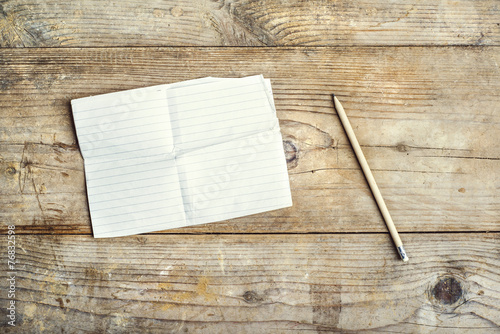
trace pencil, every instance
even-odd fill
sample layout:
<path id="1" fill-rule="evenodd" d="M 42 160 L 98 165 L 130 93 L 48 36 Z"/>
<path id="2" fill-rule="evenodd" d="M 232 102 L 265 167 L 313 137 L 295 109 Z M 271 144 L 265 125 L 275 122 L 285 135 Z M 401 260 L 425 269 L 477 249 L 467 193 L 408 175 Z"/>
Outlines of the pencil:
<path id="1" fill-rule="evenodd" d="M 400 256 L 403 261 L 407 262 L 409 259 L 404 249 L 403 245 L 396 228 L 375 180 L 364 155 L 358 142 L 347 116 L 341 104 L 334 94 L 332 94 L 335 108 L 338 114 L 342 124 L 351 144 L 367 181 L 386 224 L 392 238 Z"/>

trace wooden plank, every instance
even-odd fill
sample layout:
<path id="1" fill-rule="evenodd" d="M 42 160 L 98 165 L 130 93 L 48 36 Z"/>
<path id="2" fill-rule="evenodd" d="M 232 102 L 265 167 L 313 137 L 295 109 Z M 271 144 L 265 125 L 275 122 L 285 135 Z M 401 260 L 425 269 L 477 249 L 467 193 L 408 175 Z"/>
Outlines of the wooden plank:
<path id="1" fill-rule="evenodd" d="M 188 45 L 211 46 L 284 46 L 299 45 L 306 46 L 361 45 L 500 45 L 500 8 L 495 0 L 421 1 L 416 3 L 407 1 L 389 2 L 381 0 L 337 1 L 316 0 L 312 1 L 283 1 L 279 0 L 257 1 L 223 1 L 201 0 L 192 1 L 156 0 L 145 2 L 137 0 L 125 0 L 113 3 L 102 3 L 90 0 L 78 1 L 7 0 L 2 2 L 0 9 L 0 47 L 114 46 L 171 46 Z"/>
<path id="2" fill-rule="evenodd" d="M 16 224 L 19 232 L 34 233 L 90 233 L 82 160 L 76 142 L 69 103 L 72 98 L 206 76 L 241 76 L 262 73 L 272 81 L 287 154 L 294 204 L 291 208 L 230 221 L 177 230 L 173 233 L 226 232 L 378 232 L 386 230 L 333 108 L 329 93 L 335 92 L 342 100 L 396 223 L 400 231 L 499 231 L 500 202 L 498 198 L 500 153 L 497 141 L 500 130 L 498 65 L 500 58 L 499 48 L 397 48 L 232 48 L 88 49 L 0 50 L 2 78 L 0 108 L 0 195 L 2 221 Z"/>
<path id="3" fill-rule="evenodd" d="M 17 236 L 17 268 L 15 272 L 15 297 L 18 322 L 15 331 L 45 332 L 144 332 L 153 333 L 195 331 L 224 333 L 269 332 L 277 333 L 314 332 L 346 332 L 360 330 L 371 332 L 433 332 L 496 333 L 500 325 L 500 245 L 498 233 L 482 234 L 469 233 L 465 234 L 405 234 L 405 241 L 412 259 L 406 266 L 399 260 L 388 235 L 228 235 L 224 236 L 154 235 L 98 240 L 88 236 Z M 8 291 L 6 272 L 1 271 L 0 288 Z M 6 249 L 6 238 L 0 238 L 1 249 Z M 8 301 L 7 295 L 1 294 L 2 305 Z M 6 252 L 2 252 L 2 263 L 7 263 Z M 4 326 L 5 333 L 13 332 Z"/>

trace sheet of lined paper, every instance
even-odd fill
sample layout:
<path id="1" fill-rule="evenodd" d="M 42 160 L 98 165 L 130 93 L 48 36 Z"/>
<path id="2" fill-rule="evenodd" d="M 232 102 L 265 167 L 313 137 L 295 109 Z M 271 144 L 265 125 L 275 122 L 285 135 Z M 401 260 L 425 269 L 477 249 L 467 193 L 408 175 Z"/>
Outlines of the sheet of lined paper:
<path id="1" fill-rule="evenodd" d="M 259 75 L 240 79 L 206 78 L 168 85 L 150 87 L 79 99 L 72 101 L 73 114 L 81 151 L 84 158 L 89 207 L 95 237 L 116 237 L 223 220 L 291 206 L 291 197 L 281 136 L 275 112 L 270 83 Z"/>
<path id="2" fill-rule="evenodd" d="M 170 121 L 165 91 L 164 87 L 133 90 L 80 99 L 71 101 L 80 148 L 84 159 L 88 199 L 94 237 L 119 236 L 147 232 L 167 228 L 168 223 L 186 221 L 176 165 L 173 157 L 174 145 L 170 127 Z"/>

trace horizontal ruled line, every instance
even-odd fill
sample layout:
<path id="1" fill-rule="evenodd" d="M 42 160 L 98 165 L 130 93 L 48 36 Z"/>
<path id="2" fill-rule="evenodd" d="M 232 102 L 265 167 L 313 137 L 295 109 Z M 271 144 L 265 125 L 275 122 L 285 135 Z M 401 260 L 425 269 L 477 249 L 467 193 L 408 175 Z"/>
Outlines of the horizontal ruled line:
<path id="1" fill-rule="evenodd" d="M 76 105 L 71 107 L 73 107 L 73 113 L 78 113 L 76 114 L 92 111 L 102 110 L 111 108 L 115 108 L 123 106 L 130 106 L 130 104 L 141 103 L 159 101 L 165 101 L 165 98 L 161 98 L 159 99 L 149 99 L 141 101 L 137 101 L 121 104 L 119 104 L 108 106 L 96 108 L 79 110 L 75 110 Z M 76 100 L 78 104 L 83 102 Z M 88 99 L 92 97 L 86 97 L 88 98 L 84 98 L 84 99 Z M 117 99 L 120 99 L 120 98 L 117 97 Z M 124 99 L 123 96 L 121 99 Z M 113 94 L 115 93 L 110 93 Z"/>
<path id="2" fill-rule="evenodd" d="M 222 89 L 207 90 L 209 91 L 204 91 L 202 92 L 206 94 L 218 92 L 225 92 L 229 89 L 225 88 L 220 88 Z M 255 83 L 242 85 L 241 84 L 231 88 L 236 88 L 240 89 L 242 88 L 249 87 L 257 85 L 260 85 L 260 81 L 259 83 Z M 178 95 L 172 94 L 174 95 L 170 97 L 176 98 L 179 98 L 190 97 L 196 94 L 189 93 L 191 94 Z M 177 89 L 178 90 L 184 90 L 190 87 L 178 87 L 180 88 L 170 87 L 172 88 L 167 88 L 167 99 L 168 97 L 168 91 Z M 240 95 L 244 94 L 248 91 L 246 91 L 239 94 L 232 94 L 227 96 L 223 96 L 217 97 L 222 99 L 222 98 Z M 199 84 L 202 85 L 209 85 L 214 83 L 206 83 L 204 84 Z M 202 101 L 194 101 L 197 102 L 202 102 L 205 100 L 200 100 Z"/>
<path id="3" fill-rule="evenodd" d="M 165 116 L 163 110 L 162 113 L 150 115 L 147 115 L 139 117 L 134 117 L 128 118 L 130 117 L 125 118 L 102 123 L 98 124 L 97 125 L 102 126 L 107 126 L 113 124 L 130 121 L 135 121 L 140 120 L 157 117 Z M 90 124 L 92 125 L 81 126 L 77 126 L 77 127 L 80 131 L 83 129 L 96 127 L 96 125 L 96 124 Z M 157 108 L 153 108 L 151 109 L 155 109 Z M 104 132 L 106 131 L 102 131 L 100 132 Z"/>
<path id="4" fill-rule="evenodd" d="M 108 114 L 102 114 L 95 116 L 84 118 L 80 118 L 76 120 L 79 122 L 93 119 L 104 118 L 109 118 L 107 117 L 123 114 L 123 111 L 119 111 L 119 112 Z M 126 112 L 134 113 L 142 111 L 160 108 L 166 108 L 166 106 L 153 106 L 153 107 L 138 109 L 133 109 Z M 86 127 L 82 127 L 80 128 L 84 128 Z M 146 101 L 149 102 L 150 100 Z M 166 112 L 167 110 L 163 111 Z"/>
<path id="5" fill-rule="evenodd" d="M 112 132 L 134 128 L 138 128 L 148 126 L 160 124 L 170 123 L 170 121 L 164 121 L 160 122 L 156 122 L 144 124 L 128 126 L 127 127 L 117 128 L 110 131 L 107 132 Z M 99 131 L 90 133 L 86 133 L 80 134 L 79 129 L 77 126 L 77 132 L 79 137 L 82 136 L 88 136 L 102 134 L 102 131 Z"/>

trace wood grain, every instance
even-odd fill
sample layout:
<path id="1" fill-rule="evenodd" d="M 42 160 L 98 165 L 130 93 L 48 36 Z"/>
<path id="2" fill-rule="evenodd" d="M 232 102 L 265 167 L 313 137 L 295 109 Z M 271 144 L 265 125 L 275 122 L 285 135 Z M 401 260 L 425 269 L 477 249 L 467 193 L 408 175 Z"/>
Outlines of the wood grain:
<path id="1" fill-rule="evenodd" d="M 498 143 L 500 132 L 500 5 L 492 0 L 425 1 L 233 0 L 126 0 L 114 2 L 82 1 L 0 0 L 0 232 L 5 233 L 8 224 L 16 225 L 16 328 L 6 326 L 8 297 L 7 237 L 0 238 L 0 275 L 1 333 L 358 333 L 499 333 L 500 323 L 500 150 Z M 126 238 L 94 239 L 91 235 L 83 168 L 71 116 L 70 100 L 80 97 L 207 76 L 238 77 L 262 73 L 272 81 L 295 204 L 291 208 L 227 221 Z M 408 265 L 401 264 L 332 105 L 332 91 L 341 99 L 411 258 Z"/>
<path id="2" fill-rule="evenodd" d="M 386 229 L 333 108 L 330 93 L 334 92 L 341 99 L 399 231 L 499 231 L 499 188 L 500 150 L 498 146 L 500 88 L 499 71 L 500 53 L 497 47 L 457 48 L 432 48 L 396 47 L 391 48 L 219 48 L 45 49 L 41 50 L 21 49 L 0 50 L 0 59 L 2 67 L 0 141 L 0 218 L 6 223 L 15 223 L 20 233 L 90 233 L 82 160 L 75 137 L 69 102 L 73 98 L 206 76 L 242 76 L 262 73 L 271 78 L 287 156 L 294 203 L 292 208 L 224 222 L 170 231 L 174 233 L 296 232 L 380 232 Z"/>
<path id="3" fill-rule="evenodd" d="M 281 0 L 252 1 L 182 0 L 151 1 L 125 0 L 117 2 L 34 0 L 7 0 L 0 3 L 0 47 L 131 46 L 263 46 L 277 46 L 402 45 L 500 45 L 499 5 L 495 0 L 484 0 L 434 1 L 428 0 L 415 2 L 374 0 L 340 1 L 315 0 L 311 1 Z"/>
<path id="4" fill-rule="evenodd" d="M 261 332 L 284 333 L 307 332 L 347 332 L 361 330 L 369 332 L 428 333 L 441 329 L 445 332 L 482 333 L 496 333 L 500 325 L 500 240 L 498 234 L 419 234 L 404 235 L 408 248 L 412 250 L 410 264 L 404 265 L 399 261 L 387 235 L 268 235 L 196 236 L 182 235 L 140 236 L 101 240 L 86 236 L 17 236 L 18 264 L 16 275 L 16 300 L 19 328 L 30 329 L 30 333 L 50 332 L 165 333 L 201 331 L 208 333 L 244 333 Z M 6 272 L 0 271 L 0 289 L 6 291 Z M 6 238 L 0 238 L 1 249 L 6 249 Z M 2 263 L 7 261 L 2 251 Z"/>

